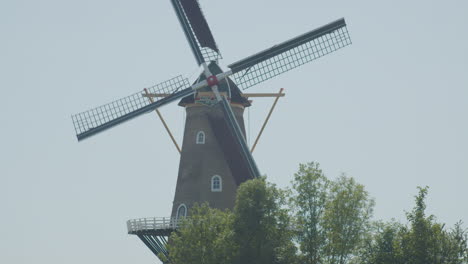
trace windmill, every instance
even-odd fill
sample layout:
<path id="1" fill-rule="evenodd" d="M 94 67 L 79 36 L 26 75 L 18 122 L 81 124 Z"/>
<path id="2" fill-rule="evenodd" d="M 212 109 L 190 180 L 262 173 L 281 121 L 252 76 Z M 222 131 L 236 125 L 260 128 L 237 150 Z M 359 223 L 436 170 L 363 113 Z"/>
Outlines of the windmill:
<path id="1" fill-rule="evenodd" d="M 182 148 L 179 172 L 171 217 L 129 220 L 127 224 L 129 234 L 135 234 L 158 256 L 162 255 L 169 256 L 166 249 L 167 237 L 178 227 L 179 219 L 188 215 L 191 206 L 196 202 L 209 202 L 210 206 L 223 209 L 233 207 L 237 187 L 246 180 L 259 177 L 260 173 L 245 140 L 243 110 L 251 105 L 241 91 L 351 44 L 344 19 L 340 19 L 229 65 L 225 72 L 219 67 L 218 62 L 222 57 L 197 0 L 171 0 L 173 6 L 197 62 L 204 69 L 198 79 L 192 83 L 186 78 L 179 76 L 113 102 L 72 116 L 77 137 L 80 141 L 127 121 L 171 103 L 180 100 L 179 105 L 185 107 L 187 113 Z"/>

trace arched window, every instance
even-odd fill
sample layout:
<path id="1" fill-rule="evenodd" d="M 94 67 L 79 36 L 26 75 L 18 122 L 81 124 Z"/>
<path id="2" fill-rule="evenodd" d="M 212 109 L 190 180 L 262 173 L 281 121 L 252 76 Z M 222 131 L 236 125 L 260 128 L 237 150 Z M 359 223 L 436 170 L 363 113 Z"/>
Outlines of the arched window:
<path id="1" fill-rule="evenodd" d="M 203 131 L 199 131 L 196 136 L 196 144 L 205 144 L 205 133 Z"/>
<path id="2" fill-rule="evenodd" d="M 176 216 L 176 220 L 179 220 L 181 218 L 185 218 L 187 214 L 187 208 L 185 204 L 180 204 L 177 210 Z"/>
<path id="3" fill-rule="evenodd" d="M 211 182 L 211 191 L 214 192 L 221 192 L 222 190 L 222 180 L 220 176 L 216 175 L 212 177 Z"/>

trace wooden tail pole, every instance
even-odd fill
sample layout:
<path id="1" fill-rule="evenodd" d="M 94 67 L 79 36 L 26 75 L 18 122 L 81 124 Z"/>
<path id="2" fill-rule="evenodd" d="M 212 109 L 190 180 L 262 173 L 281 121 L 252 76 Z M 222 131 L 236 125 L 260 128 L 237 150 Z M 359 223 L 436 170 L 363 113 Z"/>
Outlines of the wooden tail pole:
<path id="1" fill-rule="evenodd" d="M 271 108 L 263 125 L 260 131 L 258 136 L 257 137 L 251 150 L 252 154 L 266 126 L 277 103 L 280 97 L 284 95 L 282 93 L 284 89 L 282 87 L 277 95 L 275 100 Z"/>
<path id="2" fill-rule="evenodd" d="M 159 117 L 169 135 L 171 139 L 179 153 L 181 153 L 181 150 L 179 146 L 169 128 L 167 124 L 161 114 L 159 110 L 157 109 L 155 109 L 155 111 Z M 152 104 L 154 102 L 153 98 L 150 96 L 148 96 L 149 94 L 146 88 L 144 89 L 145 93 Z"/>

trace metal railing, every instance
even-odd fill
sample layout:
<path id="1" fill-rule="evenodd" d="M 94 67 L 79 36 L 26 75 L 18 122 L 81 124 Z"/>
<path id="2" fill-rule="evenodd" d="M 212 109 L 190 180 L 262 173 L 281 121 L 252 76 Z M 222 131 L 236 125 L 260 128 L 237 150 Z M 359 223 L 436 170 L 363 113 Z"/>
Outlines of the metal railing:
<path id="1" fill-rule="evenodd" d="M 179 219 L 167 217 L 161 217 L 157 218 L 156 217 L 152 218 L 144 218 L 128 220 L 127 225 L 128 233 L 131 233 L 139 231 L 155 230 L 172 229 L 177 229 L 179 226 L 180 222 L 182 222 L 182 219 Z"/>

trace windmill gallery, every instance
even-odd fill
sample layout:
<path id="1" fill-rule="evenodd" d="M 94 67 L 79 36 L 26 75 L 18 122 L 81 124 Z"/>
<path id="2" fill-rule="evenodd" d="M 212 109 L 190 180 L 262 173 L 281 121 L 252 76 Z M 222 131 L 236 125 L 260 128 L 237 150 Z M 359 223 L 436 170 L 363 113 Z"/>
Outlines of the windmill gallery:
<path id="1" fill-rule="evenodd" d="M 156 111 L 159 115 L 158 108 L 176 101 L 186 110 L 186 116 L 182 149 L 173 140 L 181 154 L 176 189 L 170 218 L 130 219 L 127 224 L 129 234 L 137 235 L 155 255 L 168 255 L 166 247 L 170 233 L 177 229 L 179 220 L 189 215 L 191 206 L 195 203 L 208 202 L 211 207 L 222 209 L 233 207 L 237 188 L 244 181 L 261 176 L 260 172 L 246 143 L 243 114 L 245 108 L 251 106 L 248 97 L 263 96 L 273 96 L 278 98 L 284 94 L 244 94 L 243 90 L 351 44 L 344 19 L 338 20 L 277 45 L 227 66 L 230 70 L 224 71 L 218 66 L 218 62 L 222 57 L 197 0 L 171 0 L 173 6 L 197 62 L 204 69 L 198 79 L 190 81 L 182 76 L 177 77 L 116 101 L 72 116 L 73 123 L 79 141 L 146 113 Z"/>

